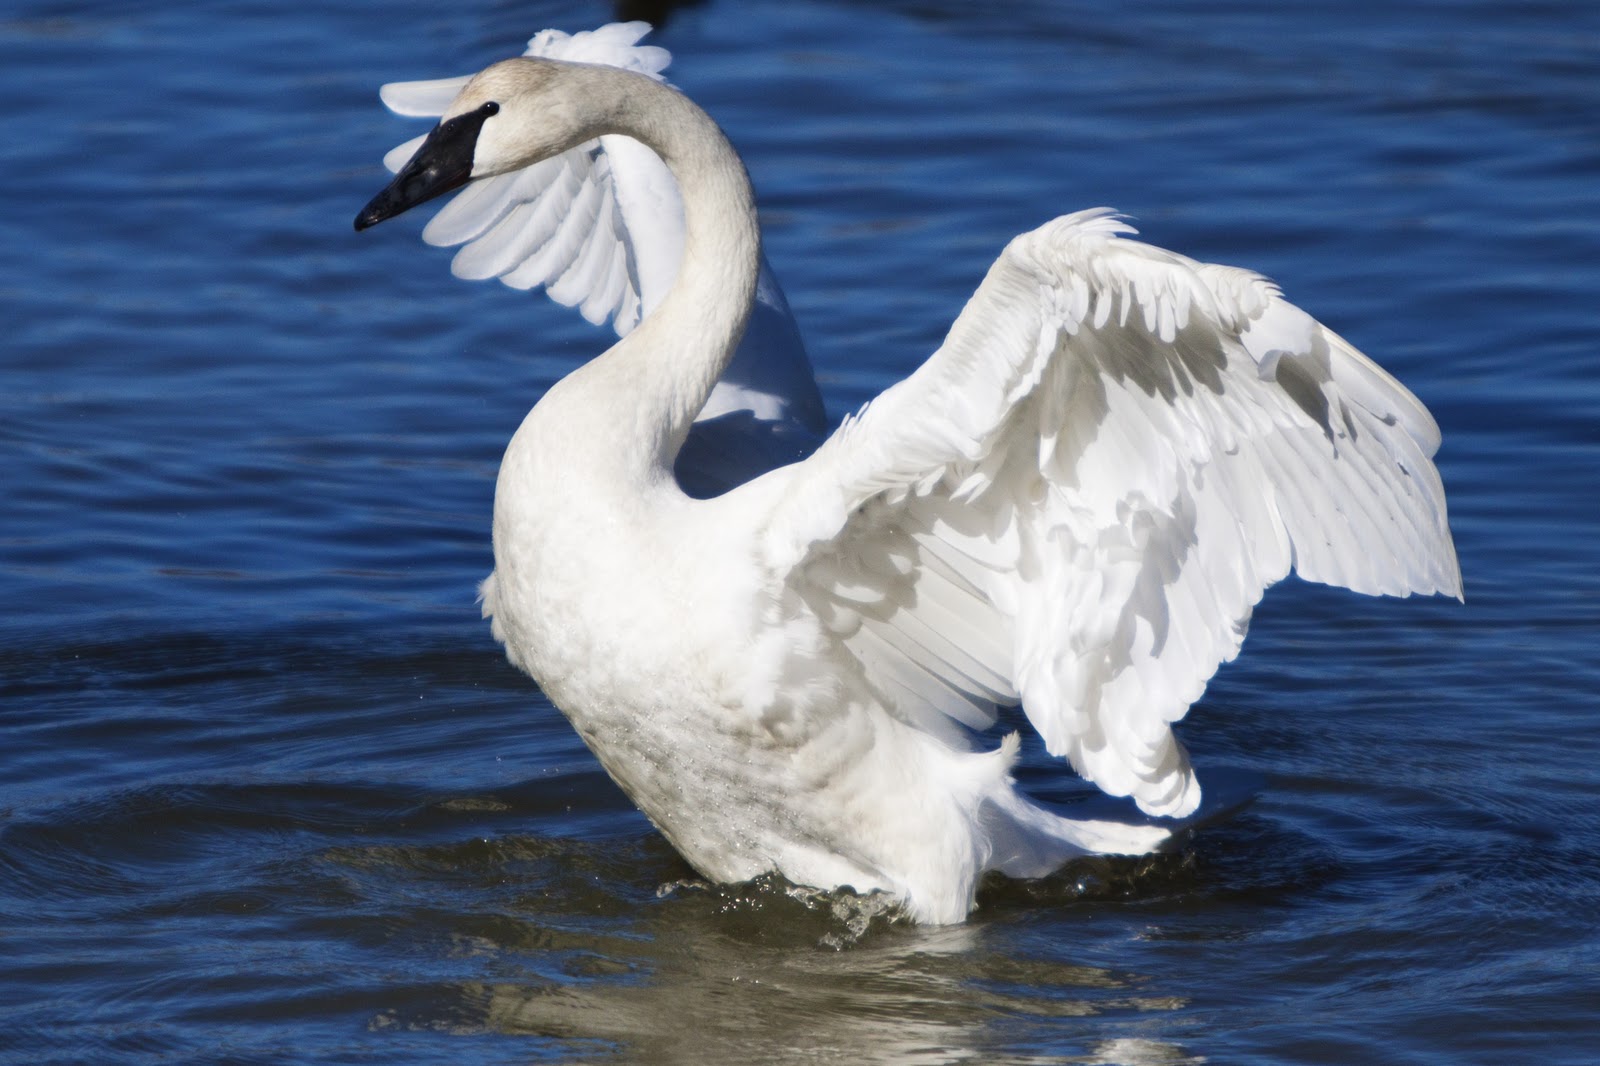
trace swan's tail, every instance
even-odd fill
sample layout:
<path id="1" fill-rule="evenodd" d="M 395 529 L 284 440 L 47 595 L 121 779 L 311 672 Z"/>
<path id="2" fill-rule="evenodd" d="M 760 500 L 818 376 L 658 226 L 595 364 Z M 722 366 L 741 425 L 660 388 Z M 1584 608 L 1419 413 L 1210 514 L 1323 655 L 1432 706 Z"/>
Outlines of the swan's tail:
<path id="1" fill-rule="evenodd" d="M 1129 801 L 1102 795 L 1073 806 L 1078 818 L 1044 808 L 1013 787 L 993 790 L 986 798 L 985 816 L 992 852 L 987 867 L 1017 878 L 1042 877 L 1054 871 L 1070 859 L 1089 854 L 1138 855 L 1156 851 L 1179 832 L 1226 819 L 1251 803 L 1263 785 L 1263 777 L 1247 770 L 1216 769 L 1210 772 L 1202 804 L 1193 814 L 1182 819 L 1152 819 L 1139 813 Z M 1093 813 L 1111 817 L 1084 817 Z"/>
<path id="2" fill-rule="evenodd" d="M 1046 877 L 1071 859 L 1092 854 L 1141 855 L 1155 850 L 1170 839 L 1173 831 L 1165 825 L 1137 824 L 1101 819 L 1074 819 L 1042 808 L 1013 788 L 991 796 L 985 810 L 986 828 L 992 851 L 986 867 L 1019 879 Z"/>

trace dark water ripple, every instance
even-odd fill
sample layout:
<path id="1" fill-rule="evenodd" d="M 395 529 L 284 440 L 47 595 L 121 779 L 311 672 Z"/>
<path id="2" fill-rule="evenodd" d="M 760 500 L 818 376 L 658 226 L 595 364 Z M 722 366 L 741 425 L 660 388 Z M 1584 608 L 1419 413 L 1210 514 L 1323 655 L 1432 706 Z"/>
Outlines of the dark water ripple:
<path id="1" fill-rule="evenodd" d="M 0 256 L 0 882 L 0 1062 L 525 1063 L 530 1061 L 1007 1063 L 1590 1063 L 1600 1032 L 1600 765 L 1596 471 L 1600 469 L 1600 21 L 1583 5 L 1417 0 L 1326 9 L 1158 4 L 1118 11 L 1077 3 L 704 3 L 681 10 L 665 33 L 677 81 L 725 123 L 756 178 L 768 240 L 837 415 L 873 395 L 928 352 L 1005 239 L 1064 210 L 1111 203 L 1163 246 L 1259 269 L 1410 384 L 1437 415 L 1468 604 L 1369 600 L 1290 582 L 1263 601 L 1242 659 L 1221 672 L 1184 728 L 1208 786 L 1256 793 L 1254 803 L 1156 857 L 1082 861 L 1039 883 L 986 882 L 976 918 L 961 929 L 913 929 L 870 899 L 698 882 L 605 777 L 554 711 L 496 653 L 474 608 L 499 452 L 534 396 L 605 341 L 570 314 L 497 288 L 456 283 L 410 221 L 354 239 L 348 220 L 379 181 L 378 152 L 412 130 L 376 107 L 379 82 L 473 70 L 547 24 L 580 29 L 610 17 L 602 4 L 160 4 L 25 0 L 0 14 L 0 77 L 9 107 Z M 1096 802 L 1031 747 L 1021 773 L 1031 788 L 1063 804 Z"/>

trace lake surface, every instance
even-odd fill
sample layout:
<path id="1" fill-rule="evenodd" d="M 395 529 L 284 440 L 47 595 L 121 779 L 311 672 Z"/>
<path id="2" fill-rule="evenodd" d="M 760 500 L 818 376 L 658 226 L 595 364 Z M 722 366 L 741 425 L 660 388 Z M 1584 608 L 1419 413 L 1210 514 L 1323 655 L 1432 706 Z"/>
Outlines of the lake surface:
<path id="1" fill-rule="evenodd" d="M 1262 775 L 1255 804 L 1158 858 L 1083 862 L 1042 883 L 990 885 L 967 926 L 927 931 L 896 922 L 869 901 L 809 896 L 776 884 L 704 886 L 606 778 L 558 713 L 502 659 L 472 601 L 488 568 L 492 483 L 503 444 L 539 393 L 608 338 L 539 296 L 454 281 L 411 217 L 356 237 L 350 218 L 383 183 L 381 152 L 419 129 L 377 105 L 380 82 L 472 72 L 546 26 L 586 29 L 614 16 L 601 4 L 320 0 L 193 4 L 17 0 L 0 13 L 0 85 L 5 103 L 0 225 L 0 1058 L 9 1063 L 523 1063 L 537 1061 L 943 1063 L 1600 1062 L 1600 7 L 1582 4 L 1356 3 L 1323 13 L 1275 5 L 1012 3 L 710 2 L 679 11 L 655 40 L 674 51 L 673 79 L 724 124 L 753 172 L 769 246 L 838 418 L 925 357 L 1006 239 L 1064 211 L 1107 203 L 1129 214 L 1155 244 L 1256 269 L 1403 379 L 1435 412 L 1468 602 L 1374 600 L 1290 581 L 1266 596 L 1240 660 L 1223 670 L 1183 726 L 1203 780 Z M 1044 796 L 1078 796 L 1071 774 L 1032 751 L 1023 776 Z"/>

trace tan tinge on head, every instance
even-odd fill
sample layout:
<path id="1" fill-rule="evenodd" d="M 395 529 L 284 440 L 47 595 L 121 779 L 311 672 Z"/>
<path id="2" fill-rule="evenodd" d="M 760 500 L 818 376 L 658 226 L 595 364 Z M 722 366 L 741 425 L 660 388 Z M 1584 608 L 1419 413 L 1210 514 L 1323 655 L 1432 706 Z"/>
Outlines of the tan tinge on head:
<path id="1" fill-rule="evenodd" d="M 518 57 L 497 62 L 471 78 L 441 117 L 441 122 L 466 113 L 487 102 L 496 102 L 504 105 L 507 99 L 524 94 L 536 94 L 545 89 L 555 77 L 555 61 L 529 57 Z"/>
<path id="2" fill-rule="evenodd" d="M 637 77 L 608 67 L 531 57 L 520 57 L 497 62 L 471 79 L 441 118 L 444 123 L 494 102 L 501 110 L 500 118 L 486 122 L 478 135 L 471 177 L 480 178 L 517 170 L 606 134 L 619 131 L 618 113 Z"/>

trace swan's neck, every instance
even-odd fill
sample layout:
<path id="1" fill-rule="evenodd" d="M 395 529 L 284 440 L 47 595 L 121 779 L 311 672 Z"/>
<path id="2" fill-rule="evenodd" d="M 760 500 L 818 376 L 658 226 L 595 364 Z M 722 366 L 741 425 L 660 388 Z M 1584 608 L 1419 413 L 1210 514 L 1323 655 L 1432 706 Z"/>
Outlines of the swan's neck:
<path id="1" fill-rule="evenodd" d="M 539 406 L 557 405 L 565 417 L 582 419 L 593 460 L 611 468 L 599 472 L 635 483 L 671 484 L 671 467 L 691 424 L 726 366 L 745 329 L 759 269 L 759 234 L 749 182 L 742 164 L 720 129 L 705 113 L 672 88 L 637 76 L 598 67 L 583 70 L 585 86 L 605 118 L 592 133 L 621 133 L 641 141 L 660 155 L 678 183 L 684 209 L 685 245 L 676 280 L 661 301 L 626 338 L 554 387 Z"/>

